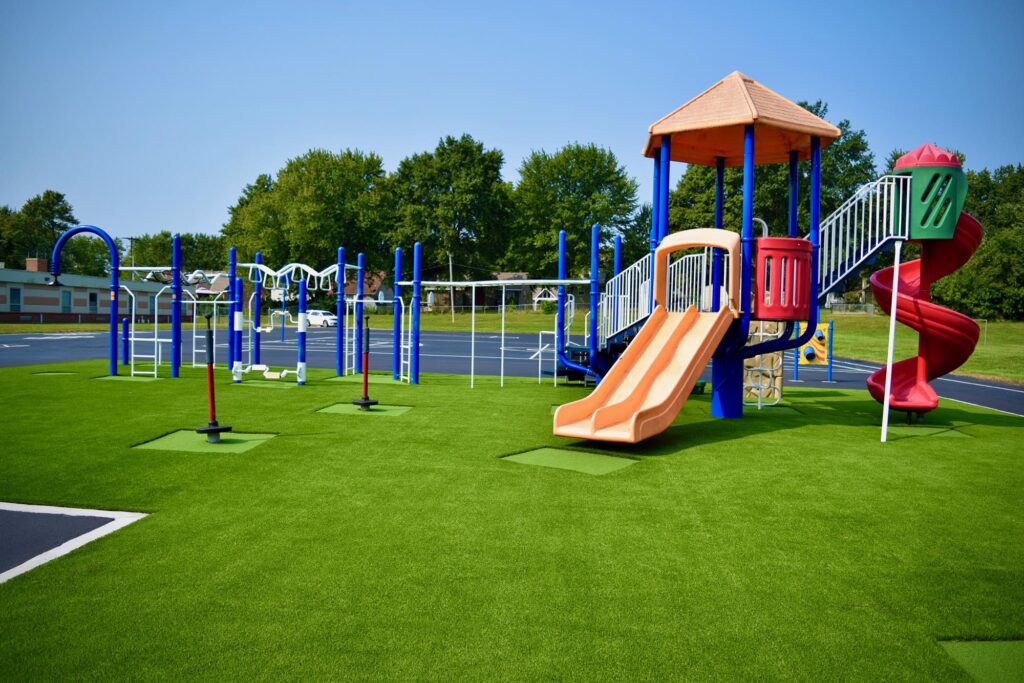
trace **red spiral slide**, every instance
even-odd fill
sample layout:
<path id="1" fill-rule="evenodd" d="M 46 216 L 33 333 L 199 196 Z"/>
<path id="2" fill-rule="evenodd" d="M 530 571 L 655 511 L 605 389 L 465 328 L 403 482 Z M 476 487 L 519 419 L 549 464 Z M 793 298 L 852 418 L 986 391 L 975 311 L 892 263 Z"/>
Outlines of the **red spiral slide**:
<path id="1" fill-rule="evenodd" d="M 921 240 L 921 258 L 901 265 L 896 314 L 896 320 L 919 332 L 918 355 L 893 364 L 890 405 L 894 409 L 921 413 L 935 409 L 939 398 L 928 382 L 960 367 L 972 355 L 979 336 L 979 327 L 970 317 L 929 302 L 931 284 L 962 267 L 970 258 L 981 242 L 983 229 L 979 222 L 965 212 L 961 212 L 952 240 Z M 876 272 L 869 278 L 876 301 L 888 314 L 891 310 L 894 267 L 889 267 Z M 884 402 L 886 371 L 883 367 L 868 378 L 867 387 L 871 396 L 880 402 Z"/>

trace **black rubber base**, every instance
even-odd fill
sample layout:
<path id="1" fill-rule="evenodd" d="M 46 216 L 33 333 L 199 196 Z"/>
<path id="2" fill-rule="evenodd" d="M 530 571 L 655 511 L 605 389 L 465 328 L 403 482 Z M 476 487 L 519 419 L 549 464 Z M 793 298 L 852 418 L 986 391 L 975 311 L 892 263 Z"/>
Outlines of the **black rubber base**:
<path id="1" fill-rule="evenodd" d="M 207 443 L 220 443 L 220 433 L 232 431 L 232 427 L 219 425 L 215 420 L 204 427 L 195 428 L 195 431 L 200 434 L 207 434 Z"/>
<path id="2" fill-rule="evenodd" d="M 368 397 L 361 397 L 363 398 L 356 399 L 352 401 L 353 404 L 359 406 L 361 410 L 369 411 L 371 406 L 377 405 L 380 403 L 376 400 L 372 399 Z"/>

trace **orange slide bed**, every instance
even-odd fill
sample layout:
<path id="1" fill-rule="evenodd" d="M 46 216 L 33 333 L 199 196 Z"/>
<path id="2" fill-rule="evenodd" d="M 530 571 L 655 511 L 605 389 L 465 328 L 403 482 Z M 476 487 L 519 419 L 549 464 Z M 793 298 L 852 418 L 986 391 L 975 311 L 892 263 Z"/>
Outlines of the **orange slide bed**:
<path id="1" fill-rule="evenodd" d="M 554 431 L 556 435 L 606 441 L 635 443 L 660 433 L 671 424 L 681 409 L 694 385 L 738 313 L 736 297 L 739 290 L 739 236 L 728 230 L 696 229 L 674 233 L 664 240 L 655 255 L 655 309 L 636 337 L 593 392 L 585 398 L 559 407 L 554 415 Z M 698 246 L 713 246 L 726 250 L 731 261 L 730 307 L 724 304 L 718 312 L 702 313 L 692 306 L 686 312 L 668 312 L 664 306 L 668 257 L 671 252 Z"/>

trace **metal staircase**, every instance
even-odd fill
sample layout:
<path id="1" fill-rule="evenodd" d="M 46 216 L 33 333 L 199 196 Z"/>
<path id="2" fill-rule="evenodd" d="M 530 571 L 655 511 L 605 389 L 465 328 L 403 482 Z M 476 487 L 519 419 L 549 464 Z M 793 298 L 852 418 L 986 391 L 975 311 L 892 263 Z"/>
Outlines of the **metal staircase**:
<path id="1" fill-rule="evenodd" d="M 869 264 L 884 247 L 898 240 L 907 240 L 910 208 L 910 176 L 887 175 L 862 186 L 842 205 L 822 222 L 820 230 L 818 293 L 819 301 L 824 300 L 828 293 L 844 284 L 849 277 L 856 276 L 862 267 Z"/>

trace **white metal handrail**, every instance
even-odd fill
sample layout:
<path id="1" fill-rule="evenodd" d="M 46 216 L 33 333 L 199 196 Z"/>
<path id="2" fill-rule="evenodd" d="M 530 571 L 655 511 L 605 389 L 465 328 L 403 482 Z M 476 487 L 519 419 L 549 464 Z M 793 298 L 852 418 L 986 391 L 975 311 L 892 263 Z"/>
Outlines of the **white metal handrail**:
<path id="1" fill-rule="evenodd" d="M 599 300 L 598 322 L 599 338 L 599 346 L 603 347 L 608 338 L 630 327 L 650 315 L 651 309 L 650 275 L 651 271 L 651 255 L 646 255 L 606 282 L 604 291 Z"/>
<path id="2" fill-rule="evenodd" d="M 910 176 L 887 175 L 862 186 L 820 225 L 818 296 L 823 298 L 850 275 L 858 270 L 867 260 L 890 242 L 907 239 L 910 213 Z"/>

